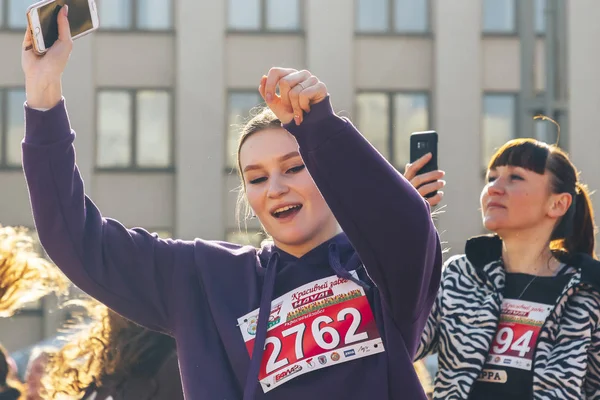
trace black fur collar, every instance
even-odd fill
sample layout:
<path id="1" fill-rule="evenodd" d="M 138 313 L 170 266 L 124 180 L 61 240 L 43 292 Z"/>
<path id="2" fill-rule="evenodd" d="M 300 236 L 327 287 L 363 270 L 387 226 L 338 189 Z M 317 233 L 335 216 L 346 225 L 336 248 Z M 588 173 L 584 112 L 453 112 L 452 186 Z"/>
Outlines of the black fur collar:
<path id="1" fill-rule="evenodd" d="M 477 269 L 481 269 L 486 265 L 501 258 L 502 246 L 502 240 L 496 235 L 481 235 L 469 239 L 466 244 L 465 249 L 465 253 L 467 258 Z M 587 254 L 579 253 L 569 255 L 565 254 L 557 257 L 563 262 L 580 270 L 582 277 L 582 282 L 588 283 L 600 291 L 600 262 Z"/>

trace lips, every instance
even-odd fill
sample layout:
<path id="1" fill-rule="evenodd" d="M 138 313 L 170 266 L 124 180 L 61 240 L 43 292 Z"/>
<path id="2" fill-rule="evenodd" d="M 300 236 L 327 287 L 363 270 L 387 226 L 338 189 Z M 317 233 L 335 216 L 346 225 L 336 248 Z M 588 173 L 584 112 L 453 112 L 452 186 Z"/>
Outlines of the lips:
<path id="1" fill-rule="evenodd" d="M 297 213 L 303 206 L 299 203 L 289 203 L 291 204 L 286 204 L 275 206 L 271 211 L 271 215 L 276 218 L 279 219 L 285 218 L 293 215 Z"/>
<path id="2" fill-rule="evenodd" d="M 506 208 L 505 206 L 499 203 L 495 202 L 491 202 L 489 203 L 488 203 L 486 208 L 488 209 L 491 208 Z"/>

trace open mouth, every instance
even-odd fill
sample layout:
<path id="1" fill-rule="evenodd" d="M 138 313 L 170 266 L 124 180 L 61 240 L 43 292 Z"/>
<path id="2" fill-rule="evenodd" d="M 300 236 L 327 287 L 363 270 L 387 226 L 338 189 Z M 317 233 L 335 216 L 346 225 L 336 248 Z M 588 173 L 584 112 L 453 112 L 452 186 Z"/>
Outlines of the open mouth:
<path id="1" fill-rule="evenodd" d="M 290 205 L 278 208 L 271 213 L 274 218 L 281 219 L 291 217 L 298 213 L 302 207 L 301 203 L 295 205 Z"/>

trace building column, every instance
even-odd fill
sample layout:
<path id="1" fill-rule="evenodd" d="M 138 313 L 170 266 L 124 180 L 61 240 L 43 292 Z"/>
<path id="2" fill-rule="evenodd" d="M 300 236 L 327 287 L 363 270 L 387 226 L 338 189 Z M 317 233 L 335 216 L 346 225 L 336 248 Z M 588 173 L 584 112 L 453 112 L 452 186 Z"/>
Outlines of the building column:
<path id="1" fill-rule="evenodd" d="M 482 172 L 480 168 L 480 134 L 482 123 L 482 57 L 481 44 L 482 10 L 480 1 L 464 0 L 447 1 L 437 0 L 434 5 L 435 58 L 434 127 L 439 132 L 439 167 L 446 171 L 447 186 L 444 190 L 445 196 L 443 203 L 447 205 L 438 225 L 444 248 L 450 248 L 449 255 L 460 254 L 464 251 L 465 239 L 482 231 L 479 208 L 479 195 L 482 188 Z M 464 167 L 470 164 L 471 168 Z"/>
<path id="2" fill-rule="evenodd" d="M 569 103 L 569 146 L 572 160 L 580 172 L 582 181 L 588 185 L 591 191 L 596 191 L 600 190 L 600 119 L 600 79 L 598 79 L 598 65 L 600 61 L 600 54 L 598 50 L 598 38 L 600 38 L 600 2 L 593 0 L 567 1 L 568 29 L 568 84 L 570 96 Z M 600 212 L 600 198 L 597 192 L 592 197 L 593 204 L 597 212 Z"/>
<path id="3" fill-rule="evenodd" d="M 306 0 L 305 5 L 307 41 L 306 39 L 307 63 L 308 69 L 327 85 L 336 112 L 343 111 L 352 113 L 354 102 L 354 60 L 353 56 L 354 44 L 354 3 L 347 0 Z"/>
<path id="4" fill-rule="evenodd" d="M 77 133 L 75 144 L 77 153 L 77 164 L 86 185 L 85 191 L 88 196 L 93 196 L 92 189 L 92 183 L 95 159 L 96 139 L 95 109 L 96 89 L 94 69 L 94 33 L 78 39 L 74 42 L 73 50 L 63 78 L 63 91 L 72 127 Z"/>
<path id="5" fill-rule="evenodd" d="M 225 41 L 226 2 L 206 0 L 179 0 L 177 4 L 176 17 L 176 46 L 177 50 L 176 75 L 176 127 L 177 131 L 175 156 L 176 174 L 176 184 L 175 237 L 190 239 L 197 237 L 207 239 L 221 239 L 224 235 L 224 199 L 222 194 L 225 146 L 225 65 L 224 61 Z"/>

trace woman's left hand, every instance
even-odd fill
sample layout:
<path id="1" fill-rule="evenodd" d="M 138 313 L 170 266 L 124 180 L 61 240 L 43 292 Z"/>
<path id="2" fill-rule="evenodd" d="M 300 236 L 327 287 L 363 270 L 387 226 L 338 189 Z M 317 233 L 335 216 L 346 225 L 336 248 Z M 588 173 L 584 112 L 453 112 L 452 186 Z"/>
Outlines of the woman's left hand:
<path id="1" fill-rule="evenodd" d="M 433 171 L 422 174 L 418 173 L 427 163 L 431 159 L 432 155 L 431 153 L 427 153 L 412 164 L 407 164 L 405 169 L 404 176 L 412 184 L 431 206 L 435 206 L 441 202 L 444 193 L 440 189 L 446 186 L 446 181 L 442 180 L 446 172 L 439 170 Z M 437 192 L 433 197 L 425 197 L 436 190 Z"/>
<path id="2" fill-rule="evenodd" d="M 324 83 L 308 71 L 304 70 L 298 71 L 294 69 L 286 68 L 271 68 L 267 75 L 263 76 L 260 83 L 259 91 L 268 106 L 275 114 L 282 123 L 286 124 L 294 120 L 297 125 L 301 124 L 303 120 L 303 112 L 309 112 L 311 106 L 320 102 L 328 96 L 328 92 Z M 279 86 L 280 95 L 276 95 L 276 87 Z"/>

